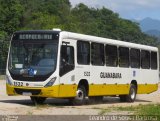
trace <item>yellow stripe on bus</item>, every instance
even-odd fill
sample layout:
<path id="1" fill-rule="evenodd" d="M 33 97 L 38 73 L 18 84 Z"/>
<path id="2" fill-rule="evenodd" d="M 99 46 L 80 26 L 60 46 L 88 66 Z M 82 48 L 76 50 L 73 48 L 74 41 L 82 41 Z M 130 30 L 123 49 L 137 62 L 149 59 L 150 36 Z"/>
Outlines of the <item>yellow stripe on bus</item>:
<path id="1" fill-rule="evenodd" d="M 129 92 L 129 85 L 122 85 L 112 84 L 106 85 L 108 84 L 104 85 L 98 84 L 92 84 L 94 85 L 90 85 L 89 88 L 89 96 L 93 96 L 104 95 L 113 95 L 124 94 L 128 94 Z"/>
<path id="2" fill-rule="evenodd" d="M 7 94 L 10 95 L 17 95 L 14 89 L 14 88 L 25 89 L 41 89 L 41 93 L 38 95 L 35 96 L 50 97 L 64 98 L 71 97 L 75 97 L 76 95 L 77 85 L 68 85 L 70 84 L 64 85 L 57 85 L 49 87 L 39 88 L 21 87 L 19 87 L 11 86 L 7 84 L 6 86 Z M 130 85 L 124 84 L 105 84 L 107 85 L 101 84 L 92 84 L 90 85 L 89 86 L 89 96 L 100 96 L 115 95 L 119 95 L 128 94 L 129 92 Z M 147 94 L 156 91 L 158 88 L 158 84 L 139 84 L 138 87 L 137 94 Z"/>
<path id="3" fill-rule="evenodd" d="M 139 84 L 138 87 L 137 93 L 140 94 L 148 94 L 153 92 L 157 90 L 158 90 L 158 84 Z"/>
<path id="4" fill-rule="evenodd" d="M 89 96 L 93 96 L 104 95 L 118 95 L 129 94 L 129 91 L 130 85 L 120 84 L 116 85 L 118 84 L 112 84 L 106 85 L 96 84 L 94 85 L 95 84 L 89 86 Z M 140 84 L 138 85 L 137 94 L 146 94 L 151 93 L 157 90 L 158 88 L 158 84 Z"/>

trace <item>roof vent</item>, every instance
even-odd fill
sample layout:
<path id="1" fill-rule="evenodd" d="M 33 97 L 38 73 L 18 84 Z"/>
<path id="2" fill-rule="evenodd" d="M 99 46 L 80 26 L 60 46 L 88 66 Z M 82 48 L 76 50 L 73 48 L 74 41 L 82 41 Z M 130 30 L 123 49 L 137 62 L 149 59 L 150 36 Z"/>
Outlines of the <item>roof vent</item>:
<path id="1" fill-rule="evenodd" d="M 53 31 L 61 31 L 61 29 L 57 28 L 53 28 Z"/>

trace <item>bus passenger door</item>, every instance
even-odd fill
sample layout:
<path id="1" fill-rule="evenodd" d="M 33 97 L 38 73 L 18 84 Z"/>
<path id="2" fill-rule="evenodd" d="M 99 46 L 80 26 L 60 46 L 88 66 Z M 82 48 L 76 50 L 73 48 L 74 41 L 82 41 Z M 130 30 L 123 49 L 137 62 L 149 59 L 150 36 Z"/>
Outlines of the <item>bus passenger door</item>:
<path id="1" fill-rule="evenodd" d="M 59 75 L 60 73 L 60 84 L 59 93 L 59 97 L 72 97 L 76 95 L 75 93 L 76 91 L 76 85 L 72 83 L 75 79 L 75 74 L 74 70 L 75 66 L 74 57 L 74 48 L 71 44 L 67 45 L 68 44 L 61 46 L 61 50 L 60 55 L 61 53 L 60 60 L 60 70 Z"/>

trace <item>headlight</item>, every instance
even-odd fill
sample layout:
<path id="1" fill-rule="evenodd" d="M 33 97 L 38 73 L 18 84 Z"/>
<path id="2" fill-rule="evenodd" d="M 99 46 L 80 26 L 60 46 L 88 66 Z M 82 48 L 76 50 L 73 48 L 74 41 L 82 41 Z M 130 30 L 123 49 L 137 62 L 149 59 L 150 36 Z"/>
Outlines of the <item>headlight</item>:
<path id="1" fill-rule="evenodd" d="M 55 77 L 51 79 L 45 86 L 45 87 L 49 87 L 53 85 L 55 82 L 57 77 Z"/>
<path id="2" fill-rule="evenodd" d="M 7 75 L 6 77 L 6 83 L 10 85 L 13 85 L 9 77 Z"/>

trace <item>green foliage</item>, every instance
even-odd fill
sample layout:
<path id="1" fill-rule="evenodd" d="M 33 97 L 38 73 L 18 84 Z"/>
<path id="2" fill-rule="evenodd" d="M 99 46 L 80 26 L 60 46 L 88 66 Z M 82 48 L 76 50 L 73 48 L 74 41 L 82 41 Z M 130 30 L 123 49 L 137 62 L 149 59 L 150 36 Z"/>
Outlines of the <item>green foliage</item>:
<path id="1" fill-rule="evenodd" d="M 0 11 L 1 15 L 0 20 L 0 57 L 1 55 L 0 62 L 0 66 L 4 64 L 6 60 L 8 47 L 9 39 L 12 33 L 18 30 L 28 30 L 45 29 L 60 28 L 64 30 L 81 33 L 108 38 L 116 39 L 124 41 L 139 43 L 150 45 L 156 45 L 157 43 L 155 38 L 142 33 L 137 23 L 132 22 L 128 20 L 125 20 L 119 17 L 119 15 L 104 7 L 100 9 L 94 8 L 90 8 L 82 3 L 73 8 L 68 0 L 0 0 Z"/>
<path id="2" fill-rule="evenodd" d="M 28 29 L 28 30 L 32 28 L 33 29 L 52 29 L 51 25 L 55 26 L 56 24 L 56 17 L 55 16 L 51 16 L 47 14 L 44 14 L 40 12 L 36 12 L 38 13 L 33 13 L 32 16 L 32 20 L 29 20 L 31 21 L 27 23 L 25 27 L 24 25 L 24 28 L 21 29 L 25 30 Z"/>
<path id="3" fill-rule="evenodd" d="M 1 15 L 0 20 L 0 31 L 4 31 L 5 32 L 9 35 L 10 35 L 19 28 L 20 24 L 20 19 L 22 15 L 23 9 L 22 5 L 20 4 L 19 0 L 0 0 L 0 11 Z"/>
<path id="4" fill-rule="evenodd" d="M 140 115 L 155 115 L 159 116 L 160 112 L 160 104 L 153 104 L 141 105 L 141 104 L 137 106 L 120 107 L 117 107 L 113 110 L 122 111 L 132 111 L 135 113 L 133 114 Z"/>
<path id="5" fill-rule="evenodd" d="M 137 114 L 142 115 L 155 115 L 159 116 L 160 112 L 160 104 L 150 104 L 148 105 L 141 105 L 140 104 L 139 109 L 137 113 Z"/>

